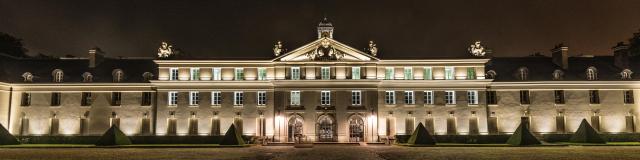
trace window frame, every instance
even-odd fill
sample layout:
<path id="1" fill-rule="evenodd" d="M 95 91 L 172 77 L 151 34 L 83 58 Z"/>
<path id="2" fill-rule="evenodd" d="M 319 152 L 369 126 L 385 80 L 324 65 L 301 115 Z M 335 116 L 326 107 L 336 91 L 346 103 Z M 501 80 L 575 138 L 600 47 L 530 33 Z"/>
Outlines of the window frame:
<path id="1" fill-rule="evenodd" d="M 222 73 L 221 75 L 222 69 L 220 68 L 212 68 L 212 80 L 222 80 L 222 75 L 221 77 Z"/>
<path id="2" fill-rule="evenodd" d="M 200 68 L 190 68 L 190 77 L 189 77 L 190 79 L 189 80 L 195 81 L 200 80 Z"/>
<path id="3" fill-rule="evenodd" d="M 177 106 L 178 102 L 178 92 L 176 91 L 171 91 L 167 92 L 167 105 L 170 106 Z"/>
<path id="4" fill-rule="evenodd" d="M 361 67 L 351 67 L 351 79 L 356 80 L 361 79 Z"/>
<path id="5" fill-rule="evenodd" d="M 408 105 L 414 105 L 415 103 L 415 92 L 413 91 L 404 91 L 404 103 Z"/>
<path id="6" fill-rule="evenodd" d="M 321 79 L 323 80 L 327 80 L 331 79 L 331 68 L 329 67 L 321 67 Z"/>
<path id="7" fill-rule="evenodd" d="M 554 90 L 554 103 L 557 104 L 562 105 L 560 104 L 565 104 L 566 102 L 564 90 Z"/>
<path id="8" fill-rule="evenodd" d="M 623 93 L 624 98 L 623 101 L 626 104 L 633 104 L 635 103 L 634 99 L 634 95 L 633 90 L 624 90 Z"/>
<path id="9" fill-rule="evenodd" d="M 600 104 L 599 90 L 589 90 L 589 103 L 592 104 Z"/>
<path id="10" fill-rule="evenodd" d="M 21 95 L 21 104 L 19 105 L 24 106 L 30 106 L 31 104 L 31 93 L 25 92 L 24 91 Z"/>
<path id="11" fill-rule="evenodd" d="M 385 104 L 389 105 L 393 105 L 396 104 L 395 95 L 395 91 L 385 91 Z"/>
<path id="12" fill-rule="evenodd" d="M 323 105 L 331 105 L 331 91 L 326 90 L 322 90 L 324 91 L 321 91 L 320 104 Z"/>
<path id="13" fill-rule="evenodd" d="M 291 75 L 290 79 L 293 80 L 300 80 L 301 78 L 301 71 L 300 67 L 291 67 Z"/>
<path id="14" fill-rule="evenodd" d="M 404 67 L 403 70 L 403 76 L 404 80 L 412 80 L 414 79 L 413 68 L 414 67 Z"/>
<path id="15" fill-rule="evenodd" d="M 395 67 L 385 67 L 385 75 L 384 80 L 394 80 L 395 78 Z"/>
<path id="16" fill-rule="evenodd" d="M 256 96 L 256 104 L 259 106 L 265 106 L 267 102 L 267 92 L 265 91 L 258 91 L 256 94 L 257 98 Z"/>
<path id="17" fill-rule="evenodd" d="M 523 105 L 527 105 L 531 104 L 530 93 L 530 91 L 528 90 L 520 90 L 519 92 L 520 100 L 520 104 Z"/>
<path id="18" fill-rule="evenodd" d="M 245 80 L 244 69 L 245 68 L 234 68 L 234 80 Z"/>
<path id="19" fill-rule="evenodd" d="M 473 80 L 477 79 L 476 71 L 475 69 L 477 68 L 471 67 L 467 67 L 467 77 L 465 77 L 469 80 Z"/>
<path id="20" fill-rule="evenodd" d="M 267 69 L 264 67 L 260 67 L 258 68 L 257 69 L 257 80 L 262 80 L 260 81 L 267 80 Z"/>
<path id="21" fill-rule="evenodd" d="M 301 91 L 297 91 L 298 90 L 294 91 L 290 91 L 290 105 L 294 106 L 298 106 L 301 105 Z"/>
<path id="22" fill-rule="evenodd" d="M 244 92 L 242 91 L 234 91 L 234 106 L 243 106 L 244 104 Z"/>
<path id="23" fill-rule="evenodd" d="M 169 68 L 169 80 L 175 81 L 173 80 L 179 80 L 179 68 Z"/>
<path id="24" fill-rule="evenodd" d="M 191 106 L 195 106 L 199 105 L 200 98 L 199 93 L 198 91 L 190 91 L 189 94 L 189 105 Z"/>
<path id="25" fill-rule="evenodd" d="M 498 104 L 498 102 L 497 91 L 493 91 L 495 90 L 491 91 L 486 91 L 486 96 L 487 102 L 485 102 L 489 105 L 494 105 Z"/>
<path id="26" fill-rule="evenodd" d="M 423 79 L 426 80 L 432 80 L 433 78 L 433 72 L 432 67 L 424 67 L 423 70 L 424 68 Z"/>
<path id="27" fill-rule="evenodd" d="M 360 90 L 352 90 L 351 95 L 351 105 L 355 106 L 359 106 L 362 105 L 362 91 Z"/>
<path id="28" fill-rule="evenodd" d="M 213 106 L 217 106 L 221 105 L 222 101 L 222 96 L 221 91 L 211 91 L 211 105 Z"/>
<path id="29" fill-rule="evenodd" d="M 434 103 L 434 91 L 428 90 L 430 91 L 423 91 L 423 103 L 427 105 L 433 105 Z"/>
<path id="30" fill-rule="evenodd" d="M 479 95 L 477 90 L 471 90 L 467 91 L 467 99 L 468 105 L 478 105 L 479 103 Z"/>
<path id="31" fill-rule="evenodd" d="M 456 91 L 453 91 L 449 90 L 451 91 L 445 91 L 445 104 L 448 105 L 456 105 Z"/>
<path id="32" fill-rule="evenodd" d="M 455 67 L 451 66 L 445 66 L 444 71 L 444 79 L 447 80 L 455 80 L 456 76 L 455 78 Z"/>

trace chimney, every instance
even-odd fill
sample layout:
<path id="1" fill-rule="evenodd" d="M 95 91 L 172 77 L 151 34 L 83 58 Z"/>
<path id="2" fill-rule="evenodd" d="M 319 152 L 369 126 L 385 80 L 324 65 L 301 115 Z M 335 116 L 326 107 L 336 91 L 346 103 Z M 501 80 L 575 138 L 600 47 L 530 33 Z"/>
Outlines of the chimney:
<path id="1" fill-rule="evenodd" d="M 622 42 L 618 42 L 612 49 L 614 53 L 614 65 L 619 68 L 622 69 L 627 69 L 629 66 L 629 55 L 628 48 L 630 47 Z"/>
<path id="2" fill-rule="evenodd" d="M 568 68 L 568 47 L 567 47 L 562 43 L 561 43 L 557 45 L 552 49 L 551 48 L 552 55 L 552 59 L 553 63 L 561 67 L 562 69 L 567 70 Z"/>
<path id="3" fill-rule="evenodd" d="M 100 48 L 96 47 L 95 47 L 91 49 L 90 48 L 88 56 L 89 64 L 89 68 L 94 68 L 102 62 L 104 58 L 104 54 L 105 54 Z"/>

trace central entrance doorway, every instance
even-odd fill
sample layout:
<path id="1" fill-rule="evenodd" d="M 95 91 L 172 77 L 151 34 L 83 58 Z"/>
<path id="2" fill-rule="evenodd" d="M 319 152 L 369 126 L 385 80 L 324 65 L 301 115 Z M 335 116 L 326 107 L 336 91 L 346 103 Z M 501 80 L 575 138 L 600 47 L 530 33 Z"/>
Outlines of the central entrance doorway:
<path id="1" fill-rule="evenodd" d="M 359 116 L 352 116 L 349 120 L 349 141 L 352 142 L 360 142 L 364 141 L 364 120 Z"/>
<path id="2" fill-rule="evenodd" d="M 320 116 L 319 117 L 317 123 L 316 132 L 318 137 L 318 141 L 321 142 L 337 142 L 336 122 L 332 115 L 324 114 Z"/>
<path id="3" fill-rule="evenodd" d="M 300 141 L 303 135 L 302 136 L 303 130 L 303 121 L 301 117 L 297 115 L 291 116 L 288 123 L 288 141 L 291 142 L 296 142 L 296 140 Z"/>

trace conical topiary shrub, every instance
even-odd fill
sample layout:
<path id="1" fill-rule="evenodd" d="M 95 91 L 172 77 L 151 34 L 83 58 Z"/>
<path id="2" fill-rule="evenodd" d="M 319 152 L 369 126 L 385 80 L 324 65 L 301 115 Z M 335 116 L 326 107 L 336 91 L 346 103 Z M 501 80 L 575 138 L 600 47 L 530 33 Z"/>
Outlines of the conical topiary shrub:
<path id="1" fill-rule="evenodd" d="M 15 145 L 20 144 L 16 137 L 15 137 L 11 134 L 9 132 L 1 123 L 0 126 L 0 145 Z"/>
<path id="2" fill-rule="evenodd" d="M 522 123 L 520 123 L 520 124 L 512 136 L 508 139 L 507 144 L 517 146 L 534 145 L 538 145 L 542 143 L 530 132 L 528 127 Z"/>
<path id="3" fill-rule="evenodd" d="M 570 142 L 575 143 L 606 143 L 606 142 L 599 134 L 586 120 L 587 119 L 583 119 L 577 131 L 571 136 L 570 141 Z"/>
<path id="4" fill-rule="evenodd" d="M 237 130 L 234 124 L 232 124 L 227 131 L 224 136 L 221 142 L 220 141 L 220 145 L 244 145 L 244 141 L 241 135 Z"/>
<path id="5" fill-rule="evenodd" d="M 418 125 L 407 142 L 408 144 L 413 145 L 435 145 L 436 142 L 435 141 L 434 137 L 432 137 L 422 123 L 419 123 Z"/>
<path id="6" fill-rule="evenodd" d="M 132 144 L 131 140 L 115 125 L 113 125 L 110 129 L 105 132 L 95 144 L 95 145 L 99 146 L 103 146 L 122 145 L 128 145 Z"/>

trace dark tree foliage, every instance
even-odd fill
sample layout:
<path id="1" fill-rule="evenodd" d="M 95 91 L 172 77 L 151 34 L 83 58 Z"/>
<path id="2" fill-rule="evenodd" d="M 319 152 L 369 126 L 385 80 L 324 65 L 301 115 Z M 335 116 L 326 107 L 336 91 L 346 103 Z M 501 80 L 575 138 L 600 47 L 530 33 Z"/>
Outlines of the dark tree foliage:
<path id="1" fill-rule="evenodd" d="M 606 143 L 606 139 L 605 141 L 596 130 L 588 123 L 586 119 L 583 119 L 577 131 L 571 136 L 570 141 L 570 142 L 575 143 Z"/>
<path id="2" fill-rule="evenodd" d="M 95 144 L 97 146 L 104 146 L 123 145 L 129 145 L 133 143 L 131 141 L 117 126 L 113 125 L 110 129 L 106 131 L 103 135 Z"/>
<path id="3" fill-rule="evenodd" d="M 422 123 L 419 123 L 419 124 L 414 131 L 409 139 L 407 143 L 411 145 L 434 145 L 437 143 L 436 142 L 433 136 L 429 134 L 428 130 L 426 129 Z"/>
<path id="4" fill-rule="evenodd" d="M 541 143 L 529 130 L 528 126 L 524 123 L 520 123 L 520 124 L 512 136 L 508 139 L 507 144 L 509 144 L 515 146 L 519 146 L 536 145 L 540 145 Z"/>
<path id="5" fill-rule="evenodd" d="M 26 53 L 27 49 L 23 47 L 22 39 L 20 39 L 6 33 L 0 32 L 0 53 L 2 53 L 17 57 L 27 57 Z"/>
<path id="6" fill-rule="evenodd" d="M 21 143 L 11 134 L 9 132 L 1 123 L 0 125 L 0 145 L 16 145 Z"/>

